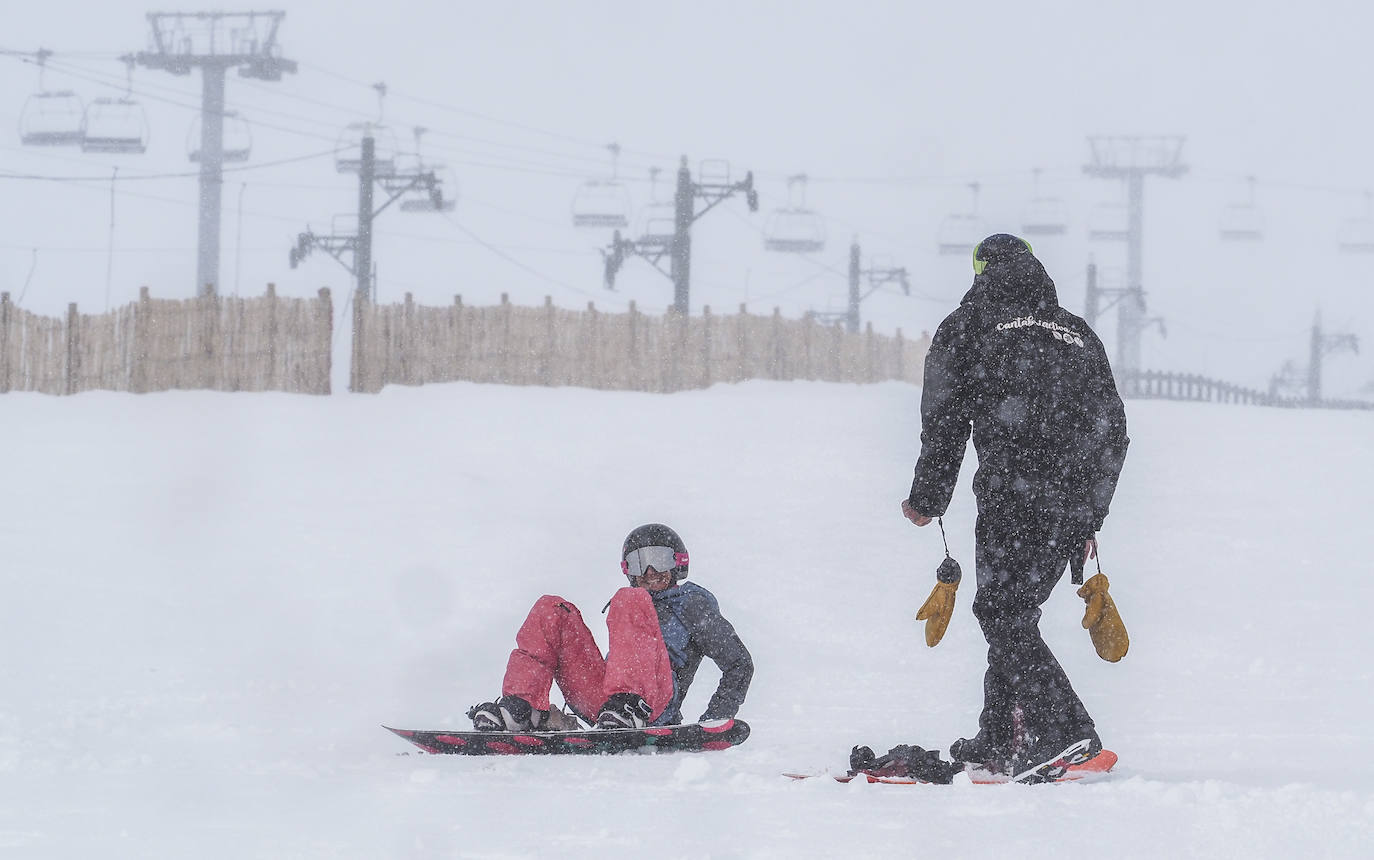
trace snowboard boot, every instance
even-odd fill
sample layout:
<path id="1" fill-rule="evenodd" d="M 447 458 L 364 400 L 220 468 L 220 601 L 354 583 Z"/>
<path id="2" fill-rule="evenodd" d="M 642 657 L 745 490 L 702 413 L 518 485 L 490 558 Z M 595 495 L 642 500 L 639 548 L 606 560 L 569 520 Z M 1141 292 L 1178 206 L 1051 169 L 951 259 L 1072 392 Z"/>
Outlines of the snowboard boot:
<path id="1" fill-rule="evenodd" d="M 984 771 L 990 774 L 1010 773 L 1012 756 L 1009 751 L 991 742 L 984 733 L 980 732 L 971 739 L 961 738 L 952 743 L 949 749 L 951 759 L 971 769 Z"/>
<path id="2" fill-rule="evenodd" d="M 521 697 L 506 695 L 495 701 L 474 705 L 467 713 L 477 731 L 512 732 L 533 731 L 536 727 L 536 717 L 546 716 L 545 712 L 535 712 L 530 704 Z"/>
<path id="3" fill-rule="evenodd" d="M 652 710 L 640 695 L 630 693 L 617 693 L 612 695 L 602 707 L 599 713 L 596 725 L 597 729 L 613 729 L 642 728 L 647 726 L 652 716 Z"/>
<path id="4" fill-rule="evenodd" d="M 1013 782 L 1030 783 L 1052 782 L 1060 778 L 1072 767 L 1088 761 L 1102 751 L 1103 745 L 1095 730 L 1089 729 L 1080 737 L 1067 739 L 1061 737 L 1052 741 L 1037 744 L 1023 756 L 1019 756 L 1012 764 Z"/>

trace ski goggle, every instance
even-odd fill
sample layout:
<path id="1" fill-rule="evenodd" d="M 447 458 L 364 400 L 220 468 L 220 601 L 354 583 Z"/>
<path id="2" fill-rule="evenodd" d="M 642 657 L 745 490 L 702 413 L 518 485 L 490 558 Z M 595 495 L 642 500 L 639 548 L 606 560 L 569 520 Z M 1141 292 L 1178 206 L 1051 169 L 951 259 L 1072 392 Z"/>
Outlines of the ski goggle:
<path id="1" fill-rule="evenodd" d="M 661 546 L 650 546 L 631 551 L 622 562 L 622 571 L 627 577 L 637 578 L 644 575 L 649 567 L 661 573 L 670 571 L 687 565 L 689 561 L 688 553 L 678 552 L 672 548 Z"/>
<path id="2" fill-rule="evenodd" d="M 979 255 L 982 249 L 983 242 L 981 242 L 974 248 L 973 255 L 973 268 L 976 275 L 981 275 L 988 264 L 988 261 L 981 259 Z M 1019 237 L 1017 237 L 1025 246 L 1027 251 L 1033 254 L 1033 248 L 1029 242 Z"/>

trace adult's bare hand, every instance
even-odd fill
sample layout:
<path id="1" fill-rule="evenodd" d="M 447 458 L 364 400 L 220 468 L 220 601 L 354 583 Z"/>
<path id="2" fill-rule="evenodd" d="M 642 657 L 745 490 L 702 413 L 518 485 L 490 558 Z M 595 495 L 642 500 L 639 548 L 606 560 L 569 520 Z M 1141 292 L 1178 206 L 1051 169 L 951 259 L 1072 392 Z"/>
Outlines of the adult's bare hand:
<path id="1" fill-rule="evenodd" d="M 923 514 L 912 507 L 909 500 L 904 499 L 901 503 L 901 509 L 904 516 L 911 522 L 919 527 L 927 526 L 934 518 Z"/>

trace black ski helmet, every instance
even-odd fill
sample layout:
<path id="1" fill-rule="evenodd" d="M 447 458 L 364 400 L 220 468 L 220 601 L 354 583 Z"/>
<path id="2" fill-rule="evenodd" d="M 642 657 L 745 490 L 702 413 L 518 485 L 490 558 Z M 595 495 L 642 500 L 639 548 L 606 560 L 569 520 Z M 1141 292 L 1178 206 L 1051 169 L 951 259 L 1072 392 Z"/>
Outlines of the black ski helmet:
<path id="1" fill-rule="evenodd" d="M 688 553 L 685 544 L 677 533 L 667 525 L 652 523 L 639 526 L 630 532 L 622 545 L 622 572 L 632 581 L 637 577 L 630 569 L 629 560 L 631 553 L 650 547 L 664 547 L 672 550 L 674 565 L 671 569 L 675 583 L 688 577 Z"/>
<path id="2" fill-rule="evenodd" d="M 973 265 L 975 274 L 982 274 L 987 264 L 1009 260 L 1022 255 L 1033 255 L 1033 250 L 1029 242 L 1012 234 L 998 233 L 987 237 L 975 246 L 973 253 Z"/>

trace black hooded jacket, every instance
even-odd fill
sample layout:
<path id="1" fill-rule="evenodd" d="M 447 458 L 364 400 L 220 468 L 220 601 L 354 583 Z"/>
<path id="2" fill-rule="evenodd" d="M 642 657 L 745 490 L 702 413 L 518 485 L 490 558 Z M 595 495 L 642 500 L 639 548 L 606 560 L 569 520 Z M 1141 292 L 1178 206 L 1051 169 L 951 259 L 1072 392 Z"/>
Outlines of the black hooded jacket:
<path id="1" fill-rule="evenodd" d="M 1054 285 L 1041 264 L 1028 252 L 987 264 L 959 305 L 938 327 L 926 359 L 922 397 L 922 444 L 909 499 L 912 508 L 930 517 L 944 514 L 953 492 L 971 429 L 979 465 L 973 482 L 980 516 L 1008 523 L 1039 523 L 1056 530 L 1085 536 L 1102 528 L 1128 447 L 1125 414 L 1102 343 L 1082 319 L 1059 306 Z"/>

